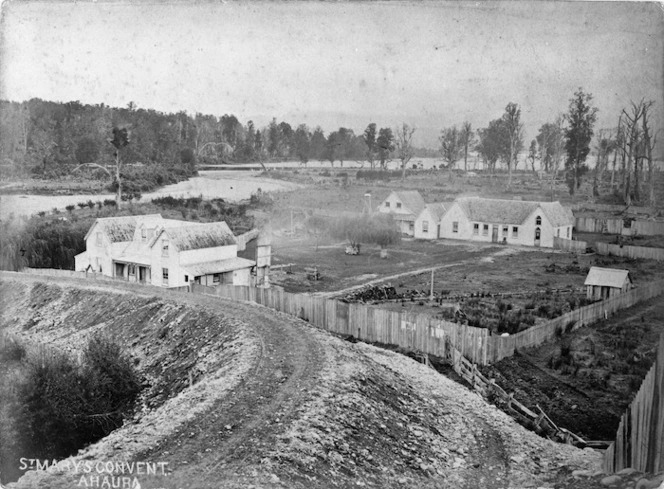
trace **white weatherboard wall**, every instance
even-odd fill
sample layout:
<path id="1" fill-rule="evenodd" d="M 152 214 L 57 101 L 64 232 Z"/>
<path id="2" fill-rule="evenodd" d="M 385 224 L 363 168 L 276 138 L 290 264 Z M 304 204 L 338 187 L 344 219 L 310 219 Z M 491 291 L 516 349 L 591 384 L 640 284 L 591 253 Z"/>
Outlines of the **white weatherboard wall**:
<path id="1" fill-rule="evenodd" d="M 436 216 L 433 215 L 428 207 L 419 214 L 415 220 L 414 227 L 414 237 L 420 239 L 437 239 L 438 237 L 437 232 L 439 221 Z M 425 220 L 428 224 L 428 230 L 426 233 L 423 228 Z"/>
<path id="2" fill-rule="evenodd" d="M 102 231 L 100 227 L 95 222 L 94 228 L 86 241 L 86 254 L 75 261 L 75 270 L 80 271 L 85 271 L 89 264 L 95 271 L 112 277 L 112 261 L 110 251 L 113 245 L 110 240 L 106 232 Z M 97 244 L 98 235 L 100 235 L 101 240 L 100 244 Z"/>

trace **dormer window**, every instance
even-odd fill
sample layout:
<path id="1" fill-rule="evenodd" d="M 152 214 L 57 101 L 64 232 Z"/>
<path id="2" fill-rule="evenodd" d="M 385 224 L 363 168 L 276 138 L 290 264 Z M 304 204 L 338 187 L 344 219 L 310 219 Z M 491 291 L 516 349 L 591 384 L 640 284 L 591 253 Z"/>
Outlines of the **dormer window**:
<path id="1" fill-rule="evenodd" d="M 537 226 L 541 226 L 542 224 L 542 220 L 541 216 L 537 216 L 536 219 L 536 224 Z"/>

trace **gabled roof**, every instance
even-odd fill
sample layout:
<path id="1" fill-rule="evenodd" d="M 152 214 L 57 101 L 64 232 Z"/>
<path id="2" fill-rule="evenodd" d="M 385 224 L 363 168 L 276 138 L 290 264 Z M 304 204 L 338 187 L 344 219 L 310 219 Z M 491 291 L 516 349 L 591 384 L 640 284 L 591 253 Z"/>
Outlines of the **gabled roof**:
<path id="1" fill-rule="evenodd" d="M 424 210 L 427 210 L 433 218 L 437 221 L 443 216 L 447 209 L 444 203 L 433 203 L 431 204 L 426 204 Z"/>
<path id="2" fill-rule="evenodd" d="M 598 286 L 605 286 L 618 288 L 622 288 L 627 280 L 630 284 L 632 281 L 628 270 L 607 268 L 595 267 L 591 267 L 584 283 L 584 285 Z"/>
<path id="3" fill-rule="evenodd" d="M 170 226 L 158 230 L 148 246 L 152 247 L 162 233 L 166 233 L 172 243 L 176 246 L 179 251 L 183 251 L 216 247 L 236 244 L 236 240 L 232 232 L 226 223 L 222 222 L 206 223 L 195 223 L 183 222 L 178 226 Z"/>
<path id="4" fill-rule="evenodd" d="M 128 216 L 101 218 L 97 218 L 95 222 L 91 227 L 85 237 L 85 240 L 87 240 L 95 228 L 100 231 L 104 232 L 109 238 L 112 243 L 125 242 L 133 240 L 135 228 L 141 219 L 162 219 L 160 214 L 152 214 L 154 215 Z"/>
<path id="5" fill-rule="evenodd" d="M 183 268 L 193 277 L 218 273 L 222 273 L 232 271 L 253 267 L 256 263 L 255 261 L 237 257 L 227 259 L 186 265 Z"/>
<path id="6" fill-rule="evenodd" d="M 425 203 L 422 197 L 418 191 L 395 191 L 389 195 L 395 194 L 402 204 L 402 208 L 404 208 L 416 216 L 419 215 L 424 208 L 425 207 Z"/>
<path id="7" fill-rule="evenodd" d="M 539 205 L 553 227 L 567 226 L 568 225 L 574 226 L 575 222 L 574 216 L 571 209 L 564 207 L 558 202 L 540 202 Z"/>
<path id="8" fill-rule="evenodd" d="M 558 202 L 542 202 L 496 199 L 489 199 L 478 197 L 462 197 L 455 200 L 470 221 L 506 224 L 521 224 L 533 213 L 539 208 L 554 227 L 574 224 L 574 219 L 571 210 L 565 208 Z"/>

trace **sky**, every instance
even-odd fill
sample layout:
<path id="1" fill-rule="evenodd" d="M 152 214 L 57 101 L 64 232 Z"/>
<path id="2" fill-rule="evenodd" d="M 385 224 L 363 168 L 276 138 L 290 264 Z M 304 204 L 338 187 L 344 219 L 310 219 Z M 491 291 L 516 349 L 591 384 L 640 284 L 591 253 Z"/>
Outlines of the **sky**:
<path id="1" fill-rule="evenodd" d="M 149 2 L 143 1 L 47 2 L 29 1 L 4 1 L 0 29 L 0 98 L 19 101 L 34 98 L 125 106 L 132 100 L 138 107 L 168 112 L 182 110 L 217 115 L 234 114 L 244 123 L 251 119 L 260 127 L 274 118 L 296 124 L 321 125 L 326 133 L 343 125 L 361 133 L 369 122 L 392 127 L 404 122 L 416 127 L 416 143 L 435 148 L 442 128 L 468 121 L 478 128 L 501 116 L 509 101 L 521 105 L 527 147 L 541 125 L 568 111 L 569 100 L 579 87 L 592 94 L 599 110 L 597 128 L 616 126 L 621 109 L 642 98 L 655 101 L 654 125 L 664 130 L 664 4 L 640 2 L 443 2 L 257 2 Z"/>

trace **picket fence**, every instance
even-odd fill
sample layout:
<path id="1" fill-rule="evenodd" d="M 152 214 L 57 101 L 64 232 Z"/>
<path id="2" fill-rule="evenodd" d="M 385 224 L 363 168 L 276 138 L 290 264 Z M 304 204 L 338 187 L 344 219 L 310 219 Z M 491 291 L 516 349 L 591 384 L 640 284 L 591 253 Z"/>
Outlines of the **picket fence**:
<path id="1" fill-rule="evenodd" d="M 659 346 L 656 360 L 644 380 L 636 396 L 622 417 L 616 436 L 616 440 L 607 450 L 604 456 L 603 470 L 607 473 L 612 473 L 630 467 L 642 472 L 656 473 L 664 471 L 664 333 L 660 338 Z"/>
<path id="2" fill-rule="evenodd" d="M 305 320 L 316 326 L 341 335 L 351 335 L 363 341 L 397 345 L 406 349 L 445 358 L 451 358 L 451 348 L 459 350 L 466 358 L 479 365 L 487 365 L 486 351 L 490 333 L 487 329 L 468 326 L 440 320 L 428 315 L 386 310 L 362 304 L 350 303 L 302 294 L 289 293 L 278 287 L 266 288 L 225 285 L 215 287 L 193 284 L 191 290 L 195 293 L 218 296 L 235 300 L 250 301 Z"/>
<path id="3" fill-rule="evenodd" d="M 601 233 L 630 236 L 635 235 L 643 235 L 647 236 L 658 235 L 664 235 L 664 222 L 659 221 L 641 220 L 633 220 L 627 228 L 625 222 L 622 218 L 581 217 L 575 217 L 575 231 L 580 232 Z"/>
<path id="4" fill-rule="evenodd" d="M 591 323 L 601 318 L 605 318 L 616 311 L 629 307 L 641 301 L 656 297 L 664 292 L 664 282 L 654 282 L 631 290 L 627 293 L 573 310 L 546 323 L 535 326 L 516 334 L 505 337 L 499 336 L 489 336 L 487 359 L 489 364 L 497 362 L 504 358 L 513 356 L 516 350 L 528 348 L 537 346 L 572 328 L 577 328 Z"/>
<path id="5" fill-rule="evenodd" d="M 596 247 L 599 254 L 627 257 L 634 259 L 649 259 L 661 261 L 664 261 L 664 248 L 643 247 L 624 245 L 619 245 L 597 242 Z"/>
<path id="6" fill-rule="evenodd" d="M 579 253 L 585 253 L 587 248 L 587 242 L 583 241 L 574 240 L 558 237 L 554 237 L 554 241 L 553 245 L 554 249 L 563 250 L 563 251 Z"/>

